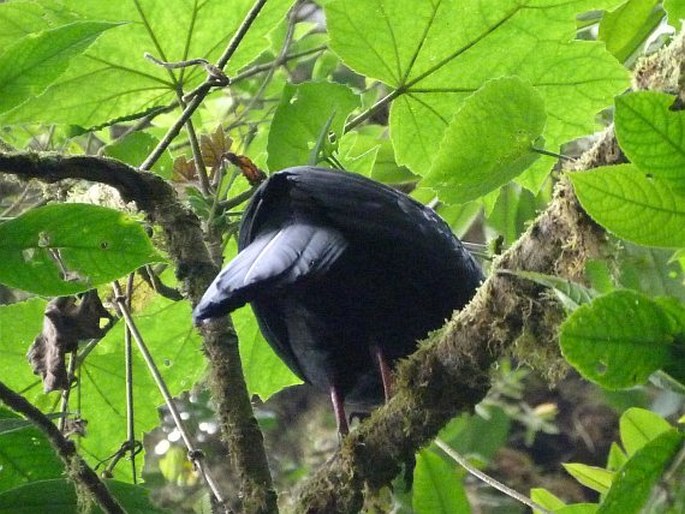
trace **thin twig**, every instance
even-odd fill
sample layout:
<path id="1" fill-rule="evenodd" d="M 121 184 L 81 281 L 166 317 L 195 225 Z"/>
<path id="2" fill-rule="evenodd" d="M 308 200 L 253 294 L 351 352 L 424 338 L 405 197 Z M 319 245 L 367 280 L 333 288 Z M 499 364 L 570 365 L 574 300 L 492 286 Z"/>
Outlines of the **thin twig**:
<path id="1" fill-rule="evenodd" d="M 506 495 L 523 504 L 544 514 L 552 514 L 551 512 L 538 504 L 534 502 L 527 497 L 489 476 L 475 467 L 463 456 L 450 447 L 449 445 L 439 438 L 435 438 L 435 443 L 439 448 L 468 472 L 483 482 L 498 490 Z"/>
<path id="2" fill-rule="evenodd" d="M 215 481 L 208 472 L 203 457 L 203 452 L 196 448 L 182 420 L 180 413 L 176 407 L 174 401 L 158 368 L 132 318 L 119 284 L 115 280 L 112 284 L 115 295 L 115 302 L 143 357 L 153 379 L 164 399 L 165 403 L 171 414 L 188 451 L 188 457 L 201 475 L 219 504 L 226 508 L 227 504 Z"/>
<path id="3" fill-rule="evenodd" d="M 0 398 L 8 407 L 24 416 L 45 434 L 48 440 L 64 463 L 70 477 L 87 490 L 98 505 L 106 514 L 124 514 L 124 510 L 97 475 L 77 453 L 73 442 L 64 437 L 51 420 L 22 396 L 13 391 L 0 381 Z"/>
<path id="4" fill-rule="evenodd" d="M 137 477 L 135 460 L 136 452 L 134 413 L 135 409 L 133 391 L 133 382 L 134 378 L 133 373 L 131 332 L 127 325 L 124 332 L 125 364 L 126 390 L 126 416 L 128 449 L 130 450 L 130 459 L 132 470 L 133 483 L 137 484 Z M 128 277 L 126 288 L 126 306 L 130 310 L 132 298 L 134 273 L 130 273 Z"/>
<path id="5" fill-rule="evenodd" d="M 179 133 L 181 129 L 201 104 L 214 83 L 211 78 L 208 78 L 189 102 L 178 119 L 169 129 L 156 148 L 152 151 L 141 165 L 140 169 L 145 170 L 149 170 Z M 266 2 L 266 0 L 257 0 L 230 41 L 224 52 L 215 65 L 217 69 L 222 70 L 236 50 Z"/>

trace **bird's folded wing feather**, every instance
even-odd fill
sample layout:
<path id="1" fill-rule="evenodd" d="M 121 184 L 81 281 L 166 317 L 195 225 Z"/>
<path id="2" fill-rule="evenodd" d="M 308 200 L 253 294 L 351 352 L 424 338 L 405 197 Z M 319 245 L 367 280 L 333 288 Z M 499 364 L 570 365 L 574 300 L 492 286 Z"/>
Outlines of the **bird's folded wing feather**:
<path id="1" fill-rule="evenodd" d="M 279 229 L 270 230 L 260 234 L 233 259 L 220 273 L 209 287 L 196 307 L 193 314 L 195 321 L 218 316 L 231 312 L 259 296 L 276 292 L 280 287 L 328 270 L 347 246 L 347 241 L 337 230 L 304 222 L 293 222 Z"/>

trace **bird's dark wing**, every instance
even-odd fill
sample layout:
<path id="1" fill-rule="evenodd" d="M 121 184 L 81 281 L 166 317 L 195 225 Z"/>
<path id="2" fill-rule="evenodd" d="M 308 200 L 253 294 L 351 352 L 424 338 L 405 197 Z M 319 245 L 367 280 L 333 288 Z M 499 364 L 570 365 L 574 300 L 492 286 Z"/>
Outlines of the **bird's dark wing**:
<path id="1" fill-rule="evenodd" d="M 241 243 L 246 244 L 260 230 L 260 226 L 273 216 L 273 212 L 283 208 L 282 202 L 287 198 L 289 212 L 305 213 L 308 217 L 339 229 L 346 235 L 351 233 L 373 240 L 382 239 L 395 242 L 407 248 L 414 247 L 417 251 L 436 250 L 436 244 L 452 250 L 462 247 L 441 218 L 428 208 L 399 191 L 356 174 L 306 166 L 287 169 L 272 175 L 260 190 L 246 212 L 241 230 Z"/>
<path id="2" fill-rule="evenodd" d="M 261 294 L 276 294 L 281 287 L 294 283 L 303 278 L 325 272 L 346 248 L 347 242 L 340 232 L 332 228 L 320 226 L 303 221 L 262 232 L 243 249 L 217 276 L 205 293 L 193 312 L 194 322 L 209 318 L 224 315 L 255 299 Z"/>

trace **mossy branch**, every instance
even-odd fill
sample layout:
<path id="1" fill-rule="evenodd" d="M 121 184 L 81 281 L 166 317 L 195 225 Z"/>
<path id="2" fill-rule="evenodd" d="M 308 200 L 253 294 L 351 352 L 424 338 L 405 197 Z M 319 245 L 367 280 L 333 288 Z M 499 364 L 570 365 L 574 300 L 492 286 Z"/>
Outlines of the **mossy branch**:
<path id="1" fill-rule="evenodd" d="M 151 222 L 161 226 L 165 238 L 166 250 L 173 261 L 185 294 L 192 304 L 196 304 L 219 270 L 212 261 L 206 248 L 199 219 L 179 202 L 176 193 L 169 183 L 152 173 L 140 171 L 116 160 L 90 156 L 65 156 L 43 153 L 0 153 L 0 173 L 12 174 L 24 178 L 33 178 L 49 183 L 70 179 L 80 179 L 109 185 L 117 189 L 125 202 L 134 201 L 140 210 L 146 213 Z M 210 366 L 210 385 L 227 450 L 240 481 L 240 491 L 243 508 L 247 512 L 276 512 L 276 496 L 273 490 L 262 437 L 253 414 L 240 361 L 237 338 L 228 318 L 206 323 L 201 330 Z"/>

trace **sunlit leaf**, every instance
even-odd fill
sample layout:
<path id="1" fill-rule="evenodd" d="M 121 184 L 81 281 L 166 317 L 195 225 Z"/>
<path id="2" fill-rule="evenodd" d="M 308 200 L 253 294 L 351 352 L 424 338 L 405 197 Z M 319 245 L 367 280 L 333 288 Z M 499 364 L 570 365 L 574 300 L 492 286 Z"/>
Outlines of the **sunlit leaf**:
<path id="1" fill-rule="evenodd" d="M 140 223 L 119 211 L 89 204 L 54 204 L 30 210 L 18 218 L 0 224 L 0 261 L 4 262 L 0 269 L 0 283 L 39 294 L 52 295 L 66 295 L 87 290 L 120 277 L 146 263 L 164 261 L 163 257 L 155 250 Z"/>
<path id="2" fill-rule="evenodd" d="M 332 48 L 350 68 L 388 85 L 395 97 L 390 110 L 390 130 L 398 161 L 418 174 L 425 174 L 438 150 L 445 129 L 466 98 L 489 80 L 506 75 L 517 75 L 537 89 L 544 100 L 548 120 L 543 136 L 549 147 L 555 149 L 563 142 L 594 131 L 594 114 L 605 106 L 628 85 L 628 73 L 606 50 L 603 44 L 575 41 L 576 14 L 594 8 L 612 8 L 618 1 L 567 0 L 522 3 L 516 0 L 497 0 L 483 4 L 480 0 L 432 2 L 428 0 L 414 1 L 409 10 L 404 0 L 379 0 L 364 2 L 353 0 L 336 0 L 326 3 L 325 8 Z M 501 123 L 504 116 L 479 119 L 479 126 Z"/>
<path id="3" fill-rule="evenodd" d="M 678 194 L 664 181 L 641 172 L 632 164 L 598 167 L 585 172 L 577 172 L 569 175 L 581 204 L 592 218 L 617 236 L 639 244 L 652 246 L 677 248 L 685 246 L 685 197 Z"/>
<path id="4" fill-rule="evenodd" d="M 447 127 L 439 149 L 432 166 L 421 185 L 435 190 L 442 201 L 451 204 L 473 200 L 505 184 L 523 171 L 540 155 L 532 150 L 545 125 L 545 113 L 542 97 L 531 87 L 516 77 L 508 77 L 487 82 L 482 88 L 465 100 Z M 483 125 L 482 120 L 495 120 L 499 121 Z"/>

